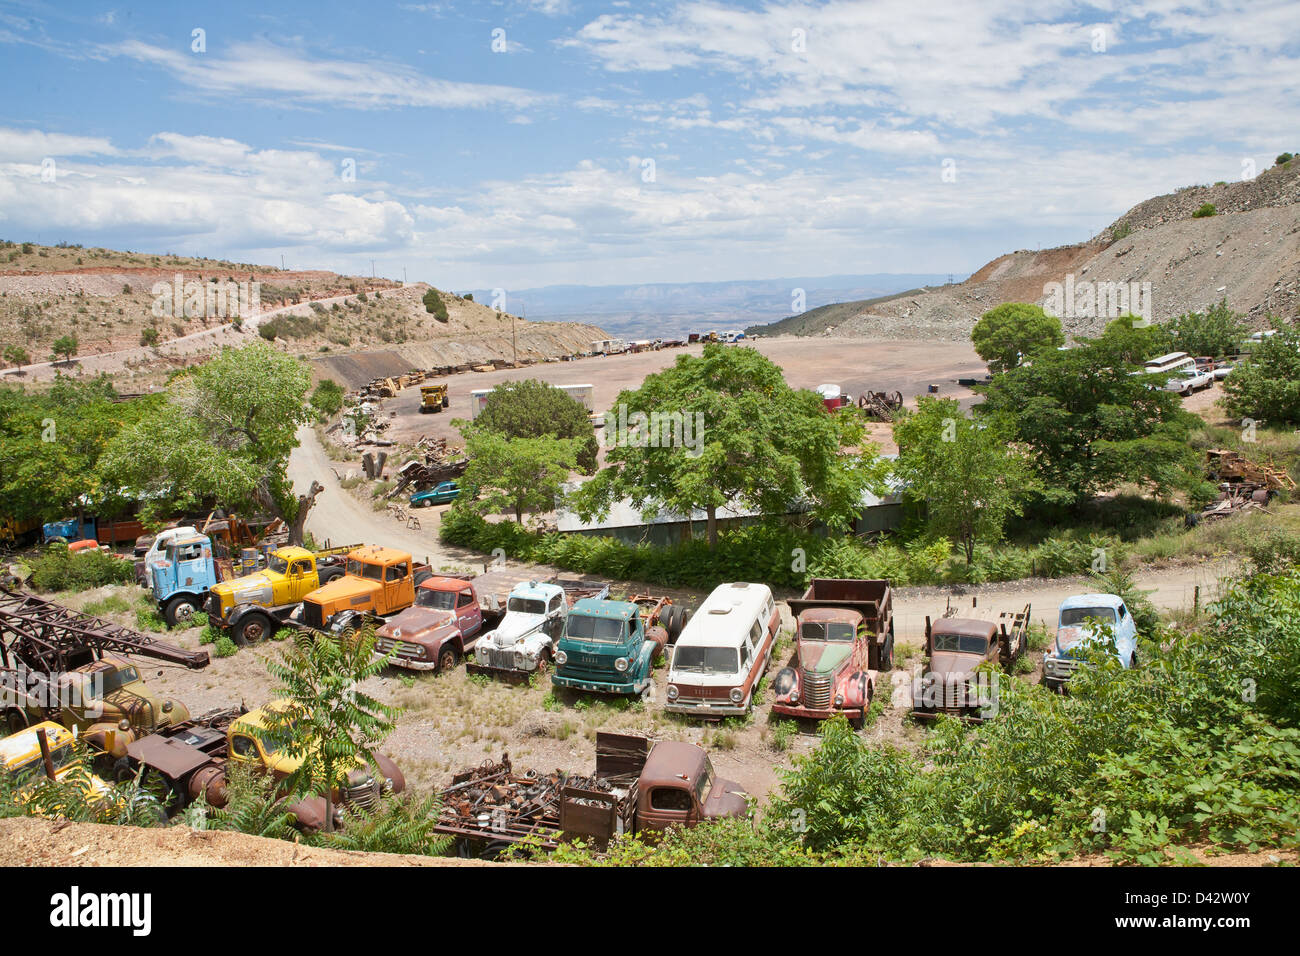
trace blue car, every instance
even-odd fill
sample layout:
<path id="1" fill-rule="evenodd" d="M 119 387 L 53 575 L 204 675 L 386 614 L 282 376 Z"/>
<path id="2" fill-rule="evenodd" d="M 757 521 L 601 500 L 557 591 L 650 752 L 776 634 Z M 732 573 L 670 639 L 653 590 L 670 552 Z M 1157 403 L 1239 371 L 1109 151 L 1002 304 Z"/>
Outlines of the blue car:
<path id="1" fill-rule="evenodd" d="M 455 500 L 460 495 L 460 490 L 456 481 L 446 481 L 440 483 L 433 488 L 415 493 L 410 498 L 409 503 L 412 508 L 419 507 L 427 507 L 439 504 L 446 504 Z"/>
<path id="2" fill-rule="evenodd" d="M 1109 626 L 1114 640 L 1114 653 L 1123 668 L 1136 667 L 1137 629 L 1132 615 L 1118 595 L 1093 593 L 1069 597 L 1061 604 L 1056 637 L 1044 660 L 1044 683 L 1052 690 L 1061 691 L 1081 662 L 1084 649 L 1090 646 L 1101 647 L 1102 632 L 1095 626 L 1097 622 Z"/>

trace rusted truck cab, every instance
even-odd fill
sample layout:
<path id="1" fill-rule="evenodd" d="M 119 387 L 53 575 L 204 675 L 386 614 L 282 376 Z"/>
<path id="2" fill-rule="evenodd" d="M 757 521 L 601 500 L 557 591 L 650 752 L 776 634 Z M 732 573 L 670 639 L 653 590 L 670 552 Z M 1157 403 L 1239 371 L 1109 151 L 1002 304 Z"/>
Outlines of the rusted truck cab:
<path id="1" fill-rule="evenodd" d="M 435 576 L 423 581 L 415 590 L 415 604 L 382 625 L 376 632 L 376 654 L 392 654 L 388 662 L 394 666 L 417 671 L 445 671 L 451 669 L 472 650 L 484 626 L 484 617 L 479 598 L 472 582 L 458 578 Z"/>
<path id="2" fill-rule="evenodd" d="M 662 831 L 674 826 L 687 827 L 727 817 L 744 817 L 748 811 L 747 793 L 738 783 L 717 776 L 707 753 L 695 744 L 673 741 L 659 741 L 653 745 L 638 782 L 637 823 L 639 831 Z"/>
<path id="3" fill-rule="evenodd" d="M 993 672 L 998 666 L 1009 667 L 1026 649 L 1030 606 L 1026 605 L 1022 612 L 981 615 L 975 607 L 969 612 L 947 615 L 932 623 L 927 617 L 925 650 L 928 661 L 925 671 L 913 680 L 913 716 L 926 721 L 943 713 L 970 722 L 978 722 L 996 715 L 997 676 Z M 986 663 L 994 667 L 981 669 Z"/>

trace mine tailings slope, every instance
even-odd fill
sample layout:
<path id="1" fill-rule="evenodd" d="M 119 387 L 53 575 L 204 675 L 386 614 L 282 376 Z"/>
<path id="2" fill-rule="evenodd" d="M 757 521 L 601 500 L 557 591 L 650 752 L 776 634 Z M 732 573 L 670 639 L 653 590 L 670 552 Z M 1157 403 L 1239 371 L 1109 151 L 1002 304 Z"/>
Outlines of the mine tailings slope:
<path id="1" fill-rule="evenodd" d="M 1150 283 L 1152 319 L 1162 322 L 1225 300 L 1255 328 L 1265 328 L 1268 315 L 1289 322 L 1300 316 L 1300 159 L 1283 166 L 1275 166 L 1249 181 L 1190 187 L 1138 203 L 1090 242 L 1038 251 L 1019 250 L 993 259 L 963 283 L 859 303 L 841 303 L 803 314 L 797 329 L 786 319 L 781 331 L 855 337 L 966 339 L 982 313 L 1007 301 L 1046 303 L 1048 283 Z M 1112 316 L 1064 315 L 1063 328 L 1071 335 L 1096 335 Z M 1215 206 L 1215 216 L 1192 217 L 1207 203 Z"/>

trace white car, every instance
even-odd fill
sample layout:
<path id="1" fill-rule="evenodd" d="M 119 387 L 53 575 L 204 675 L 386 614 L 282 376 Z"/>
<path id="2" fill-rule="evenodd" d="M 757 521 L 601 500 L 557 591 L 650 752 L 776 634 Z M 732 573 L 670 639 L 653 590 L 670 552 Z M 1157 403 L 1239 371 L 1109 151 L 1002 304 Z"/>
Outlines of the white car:
<path id="1" fill-rule="evenodd" d="M 1113 651 L 1122 667 L 1127 669 L 1137 666 L 1137 632 L 1134 618 L 1118 595 L 1091 593 L 1068 597 L 1060 607 L 1056 636 L 1044 659 L 1043 683 L 1051 690 L 1061 691 L 1082 661 L 1084 650 L 1090 646 L 1101 647 L 1102 633 L 1097 623 L 1109 625 L 1114 639 Z"/>
<path id="2" fill-rule="evenodd" d="M 556 584 L 531 581 L 514 586 L 509 596 L 506 613 L 496 629 L 482 636 L 476 643 L 473 660 L 467 661 L 469 672 L 525 675 L 535 671 L 552 658 L 554 643 L 562 632 L 570 607 L 565 589 Z"/>

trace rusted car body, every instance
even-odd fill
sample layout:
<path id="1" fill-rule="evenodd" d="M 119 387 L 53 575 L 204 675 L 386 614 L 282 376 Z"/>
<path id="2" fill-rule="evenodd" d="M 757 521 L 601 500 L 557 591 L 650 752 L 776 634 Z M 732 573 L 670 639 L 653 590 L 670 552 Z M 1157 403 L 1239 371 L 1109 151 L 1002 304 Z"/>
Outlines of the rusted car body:
<path id="1" fill-rule="evenodd" d="M 424 581 L 417 587 L 415 604 L 389 620 L 376 631 L 376 654 L 392 654 L 388 661 L 394 666 L 416 671 L 449 670 L 472 650 L 485 625 L 485 619 L 479 596 L 472 581 L 442 576 L 435 576 Z"/>
<path id="2" fill-rule="evenodd" d="M 985 678 L 979 671 L 981 665 L 988 664 L 1008 668 L 1025 652 L 1031 607 L 1027 605 L 1020 612 L 982 613 L 974 607 L 969 611 L 947 613 L 937 621 L 926 620 L 926 653 L 928 660 L 926 671 L 913 680 L 913 716 L 920 720 L 931 720 L 943 713 L 976 724 L 996 713 L 996 677 Z"/>

